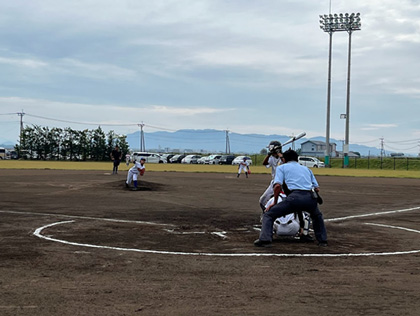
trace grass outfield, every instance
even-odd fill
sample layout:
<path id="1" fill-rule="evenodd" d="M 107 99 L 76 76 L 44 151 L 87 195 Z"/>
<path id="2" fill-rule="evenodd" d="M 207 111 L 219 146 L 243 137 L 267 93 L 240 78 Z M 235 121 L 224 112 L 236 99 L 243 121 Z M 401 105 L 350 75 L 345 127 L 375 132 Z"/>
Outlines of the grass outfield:
<path id="1" fill-rule="evenodd" d="M 95 170 L 108 171 L 112 172 L 112 162 L 79 162 L 57 161 L 44 161 L 12 160 L 0 160 L 0 169 L 46 169 L 69 170 Z M 370 177 L 414 178 L 420 179 L 420 171 L 390 170 L 380 170 L 329 168 L 323 168 L 317 169 L 313 168 L 314 175 L 337 176 Z M 237 167 L 230 165 L 209 165 L 187 164 L 151 164 L 146 164 L 146 170 L 151 171 L 182 172 L 201 172 L 224 173 L 237 173 Z M 270 174 L 270 170 L 262 166 L 251 166 L 251 172 L 259 174 Z M 129 168 L 123 163 L 119 167 L 120 172 L 126 172 Z"/>

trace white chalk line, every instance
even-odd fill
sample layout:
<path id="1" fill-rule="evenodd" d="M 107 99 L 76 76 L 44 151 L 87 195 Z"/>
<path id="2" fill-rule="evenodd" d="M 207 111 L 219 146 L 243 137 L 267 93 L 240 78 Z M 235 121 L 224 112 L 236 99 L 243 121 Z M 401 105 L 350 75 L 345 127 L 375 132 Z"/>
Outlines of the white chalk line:
<path id="1" fill-rule="evenodd" d="M 420 208 L 420 207 L 415 207 L 411 208 L 391 211 L 378 212 L 366 214 L 355 215 L 337 218 L 330 219 L 326 219 L 323 221 L 327 222 L 340 221 L 357 218 L 368 217 L 380 215 L 395 214 L 395 213 L 408 212 L 415 210 L 419 210 Z"/>
<path id="2" fill-rule="evenodd" d="M 116 250 L 121 251 L 125 251 L 156 254 L 175 255 L 206 256 L 229 257 L 352 257 L 375 256 L 379 256 L 400 255 L 420 253 L 420 250 L 416 250 L 392 252 L 380 252 L 358 253 L 322 254 L 315 254 L 313 253 L 309 254 L 271 253 L 215 253 L 193 252 L 183 252 L 165 251 L 151 250 L 132 248 L 125 248 L 78 243 L 52 238 L 41 234 L 42 230 L 52 226 L 71 223 L 75 221 L 65 221 L 63 222 L 58 222 L 43 226 L 35 230 L 34 235 L 40 238 L 69 245 L 93 248 Z M 420 207 L 417 207 L 408 209 L 382 212 L 350 216 L 346 217 L 346 219 L 352 218 L 389 214 L 412 211 L 420 209 Z M 398 229 L 416 233 L 420 233 L 420 231 L 403 227 L 371 223 L 365 223 L 368 225 L 373 225 L 388 228 Z"/>
<path id="3" fill-rule="evenodd" d="M 142 221 L 127 220 L 115 219 L 106 218 L 90 217 L 85 216 L 69 215 L 62 214 L 46 213 L 39 213 L 20 211 L 8 211 L 0 210 L 1 214 L 2 213 L 21 214 L 26 215 L 47 216 L 58 217 L 66 218 L 83 219 L 112 222 L 121 223 L 125 223 L 142 224 L 147 225 L 168 226 L 176 226 L 172 224 L 154 223 L 156 222 Z"/>

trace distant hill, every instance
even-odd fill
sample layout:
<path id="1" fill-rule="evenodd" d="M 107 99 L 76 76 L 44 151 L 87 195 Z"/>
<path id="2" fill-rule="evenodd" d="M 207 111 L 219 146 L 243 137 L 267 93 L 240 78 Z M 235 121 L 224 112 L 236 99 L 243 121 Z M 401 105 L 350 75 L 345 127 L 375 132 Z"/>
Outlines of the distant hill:
<path id="1" fill-rule="evenodd" d="M 226 152 L 227 142 L 226 132 L 221 130 L 207 129 L 200 130 L 192 129 L 185 129 L 174 132 L 161 131 L 149 133 L 144 133 L 145 145 L 147 151 L 158 152 L 189 152 L 214 153 L 222 153 Z M 291 137 L 286 135 L 241 134 L 229 132 L 228 136 L 230 151 L 232 153 L 238 154 L 242 153 L 247 154 L 251 154 L 260 153 L 262 149 L 266 148 L 270 141 L 275 140 L 279 141 L 283 143 Z M 381 152 L 379 148 L 355 144 L 350 144 L 350 151 L 358 152 L 363 156 L 379 156 Z M 138 150 L 140 147 L 140 131 L 127 135 L 127 141 L 132 150 Z M 13 148 L 15 144 L 4 139 L 0 147 L 9 148 Z M 338 151 L 342 151 L 342 141 L 334 139 L 330 139 L 330 143 L 336 143 Z M 301 144 L 310 138 L 303 138 L 295 142 L 295 149 L 299 149 Z M 325 141 L 325 137 L 318 136 L 309 139 L 315 141 Z M 291 144 L 285 146 L 286 149 L 293 146 Z"/>
<path id="2" fill-rule="evenodd" d="M 167 152 L 190 152 L 213 153 L 221 153 L 226 152 L 227 142 L 226 131 L 207 129 L 199 130 L 187 129 L 174 132 L 163 131 L 148 133 L 144 133 L 145 147 L 147 151 Z M 253 154 L 258 153 L 268 145 L 273 139 L 285 143 L 291 136 L 283 135 L 241 134 L 230 132 L 228 134 L 228 145 L 230 145 L 230 152 L 239 154 L 240 153 Z M 378 148 L 355 144 L 350 144 L 350 151 L 359 152 L 362 156 L 373 155 L 371 156 L 380 155 L 380 149 Z M 140 149 L 140 131 L 135 132 L 126 136 L 131 149 L 136 150 Z M 342 142 L 334 139 L 330 139 L 330 143 L 336 143 L 338 152 L 342 150 Z M 300 144 L 308 140 L 308 138 L 303 138 L 295 142 L 295 149 L 300 149 Z M 320 141 L 325 141 L 325 137 L 318 136 L 309 139 Z M 293 145 L 286 145 L 286 150 Z"/>
<path id="3" fill-rule="evenodd" d="M 15 144 L 11 142 L 7 141 L 3 141 L 5 142 L 0 143 L 0 147 L 10 149 L 14 148 L 14 146 Z"/>

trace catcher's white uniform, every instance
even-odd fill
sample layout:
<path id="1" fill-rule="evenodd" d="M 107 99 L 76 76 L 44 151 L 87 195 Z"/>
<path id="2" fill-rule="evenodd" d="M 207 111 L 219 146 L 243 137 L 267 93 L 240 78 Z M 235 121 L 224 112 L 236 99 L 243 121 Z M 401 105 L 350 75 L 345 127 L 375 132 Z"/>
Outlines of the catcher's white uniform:
<path id="1" fill-rule="evenodd" d="M 145 166 L 143 165 L 139 162 L 135 161 L 133 166 L 130 168 L 128 172 L 126 184 L 129 185 L 130 185 L 132 181 L 136 182 L 138 178 L 139 174 L 143 174 L 145 170 Z"/>
<path id="2" fill-rule="evenodd" d="M 276 235 L 281 236 L 294 236 L 298 234 L 300 229 L 300 225 L 299 220 L 297 215 L 293 213 L 277 218 L 274 222 L 273 227 L 273 231 Z M 303 213 L 305 225 L 304 223 L 304 230 L 303 234 L 306 235 L 308 234 L 310 222 L 310 215 L 304 211 Z M 285 194 L 281 193 L 277 203 L 281 203 L 283 198 L 287 198 Z M 266 208 L 274 202 L 274 197 L 272 197 L 265 206 Z"/>
<path id="3" fill-rule="evenodd" d="M 276 167 L 281 163 L 281 157 L 277 158 L 271 155 L 268 160 L 268 162 L 266 166 L 266 168 L 270 168 L 271 166 L 271 173 L 272 179 L 269 185 L 265 191 L 260 197 L 259 202 L 261 206 L 265 206 L 270 198 L 274 195 L 273 186 L 273 180 L 275 176 L 276 171 Z"/>

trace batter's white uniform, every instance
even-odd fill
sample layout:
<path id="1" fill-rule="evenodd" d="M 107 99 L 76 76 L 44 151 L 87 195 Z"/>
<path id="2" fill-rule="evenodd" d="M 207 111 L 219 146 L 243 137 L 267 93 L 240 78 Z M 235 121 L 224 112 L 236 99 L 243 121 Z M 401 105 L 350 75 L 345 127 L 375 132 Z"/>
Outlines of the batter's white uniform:
<path id="1" fill-rule="evenodd" d="M 137 181 L 138 177 L 140 173 L 140 170 L 145 169 L 145 166 L 140 163 L 141 162 L 135 161 L 133 167 L 130 168 L 128 172 L 126 184 L 127 182 L 127 185 L 130 185 L 132 181 Z"/>
<path id="2" fill-rule="evenodd" d="M 261 196 L 259 200 L 260 205 L 264 206 L 266 205 L 268 200 L 274 195 L 273 186 L 273 180 L 275 176 L 276 171 L 276 167 L 280 164 L 281 164 L 281 157 L 277 158 L 273 156 L 270 156 L 267 163 L 266 168 L 270 168 L 271 166 L 271 173 L 272 179 L 269 185 L 265 191 Z"/>
<path id="3" fill-rule="evenodd" d="M 241 174 L 241 173 L 243 169 L 245 173 L 248 173 L 249 163 L 246 159 L 245 161 L 241 161 L 239 164 L 238 175 Z"/>

